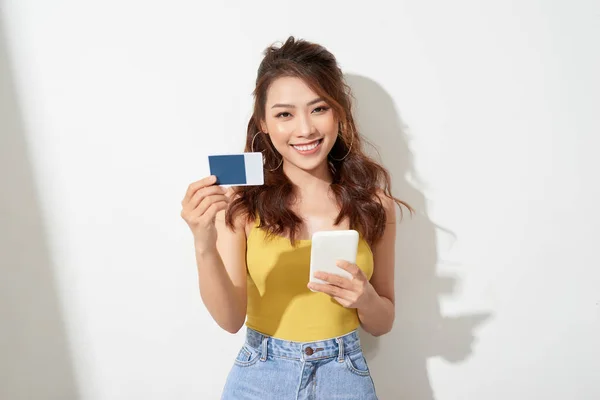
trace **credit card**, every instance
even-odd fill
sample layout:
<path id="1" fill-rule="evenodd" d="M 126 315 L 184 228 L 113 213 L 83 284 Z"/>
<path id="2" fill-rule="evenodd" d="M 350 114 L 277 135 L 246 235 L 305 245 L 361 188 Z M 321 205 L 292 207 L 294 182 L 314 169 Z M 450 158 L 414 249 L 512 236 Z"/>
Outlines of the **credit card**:
<path id="1" fill-rule="evenodd" d="M 209 162 L 210 174 L 217 177 L 216 185 L 229 186 L 245 186 L 264 185 L 263 156 L 261 152 L 254 152 L 252 153 L 247 153 L 220 155 L 208 155 Z"/>

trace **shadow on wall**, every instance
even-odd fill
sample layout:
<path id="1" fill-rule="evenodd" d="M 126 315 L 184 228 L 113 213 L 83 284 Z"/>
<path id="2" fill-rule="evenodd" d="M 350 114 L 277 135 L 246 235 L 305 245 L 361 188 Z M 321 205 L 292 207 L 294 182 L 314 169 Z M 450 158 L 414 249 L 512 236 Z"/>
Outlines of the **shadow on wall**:
<path id="1" fill-rule="evenodd" d="M 427 371 L 428 358 L 441 357 L 452 363 L 461 362 L 471 355 L 475 328 L 492 315 L 487 313 L 445 317 L 440 313 L 440 296 L 453 294 L 458 277 L 438 275 L 437 233 L 452 234 L 435 225 L 428 217 L 425 197 L 411 182 L 419 182 L 413 166 L 413 159 L 408 143 L 407 131 L 396 110 L 392 98 L 379 84 L 366 77 L 348 74 L 344 77 L 352 89 L 355 100 L 355 116 L 359 131 L 378 150 L 381 160 L 391 173 L 393 194 L 409 204 L 416 210 L 413 217 L 404 209 L 404 218 L 399 225 L 397 232 L 395 278 L 396 302 L 396 318 L 394 328 L 388 335 L 376 338 L 364 332 L 361 336 L 365 353 L 370 365 L 380 400 L 434 400 L 435 396 Z"/>
<path id="2" fill-rule="evenodd" d="M 36 192 L 31 165 L 29 161 L 23 125 L 12 80 L 4 27 L 0 25 L 0 186 L 2 190 L 0 203 L 0 399 L 14 400 L 47 399 L 73 400 L 79 398 L 68 348 L 64 325 L 53 277 L 51 263 L 39 206 L 40 197 Z"/>

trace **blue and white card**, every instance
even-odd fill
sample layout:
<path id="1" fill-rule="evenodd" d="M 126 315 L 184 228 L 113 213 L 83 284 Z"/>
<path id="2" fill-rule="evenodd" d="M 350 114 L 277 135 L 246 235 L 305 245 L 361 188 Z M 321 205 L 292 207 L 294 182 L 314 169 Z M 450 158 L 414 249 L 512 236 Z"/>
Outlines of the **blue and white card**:
<path id="1" fill-rule="evenodd" d="M 217 177 L 216 185 L 227 186 L 251 186 L 264 184 L 263 155 L 261 152 L 248 153 L 221 155 L 208 155 L 209 162 L 210 174 Z"/>

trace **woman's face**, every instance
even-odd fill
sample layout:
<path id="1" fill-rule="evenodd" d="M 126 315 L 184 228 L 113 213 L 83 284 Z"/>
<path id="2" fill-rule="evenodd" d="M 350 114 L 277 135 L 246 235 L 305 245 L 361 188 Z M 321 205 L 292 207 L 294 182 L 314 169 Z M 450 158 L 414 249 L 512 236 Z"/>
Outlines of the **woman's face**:
<path id="1" fill-rule="evenodd" d="M 327 163 L 327 157 L 337 138 L 338 132 L 338 122 L 328 104 L 307 86 L 302 79 L 292 77 L 282 77 L 274 81 L 268 90 L 265 111 L 265 120 L 261 127 L 262 131 L 269 134 L 275 148 L 284 158 L 284 165 L 291 165 L 306 171 L 312 171 Z"/>

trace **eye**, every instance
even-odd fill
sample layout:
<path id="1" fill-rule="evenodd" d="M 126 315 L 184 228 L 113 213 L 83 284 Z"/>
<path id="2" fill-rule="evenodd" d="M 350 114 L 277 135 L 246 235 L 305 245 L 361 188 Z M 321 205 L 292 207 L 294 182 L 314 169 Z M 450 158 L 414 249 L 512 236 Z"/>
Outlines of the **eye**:
<path id="1" fill-rule="evenodd" d="M 288 112 L 283 112 L 279 113 L 274 117 L 279 118 L 287 118 L 291 116 L 292 115 Z"/>
<path id="2" fill-rule="evenodd" d="M 314 109 L 313 112 L 319 113 L 323 113 L 329 110 L 331 108 L 327 106 L 319 106 Z"/>

